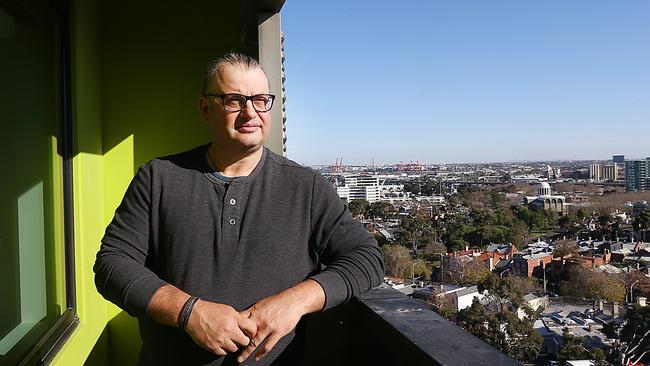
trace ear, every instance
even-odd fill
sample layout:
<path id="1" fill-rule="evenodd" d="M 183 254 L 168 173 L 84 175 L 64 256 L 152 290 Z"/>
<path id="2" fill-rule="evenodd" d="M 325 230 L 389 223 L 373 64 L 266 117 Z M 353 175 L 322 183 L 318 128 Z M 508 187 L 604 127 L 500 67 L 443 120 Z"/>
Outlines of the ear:
<path id="1" fill-rule="evenodd" d="M 205 97 L 201 96 L 199 99 L 199 109 L 202 117 L 206 123 L 210 115 L 211 110 L 210 105 Z"/>

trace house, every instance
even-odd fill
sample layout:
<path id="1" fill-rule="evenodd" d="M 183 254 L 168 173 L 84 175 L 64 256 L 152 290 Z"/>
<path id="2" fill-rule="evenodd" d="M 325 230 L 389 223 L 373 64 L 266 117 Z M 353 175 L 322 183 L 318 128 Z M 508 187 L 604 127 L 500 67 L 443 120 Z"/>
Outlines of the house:
<path id="1" fill-rule="evenodd" d="M 542 273 L 541 271 L 546 269 L 547 266 L 552 262 L 553 258 L 552 253 L 544 252 L 539 253 L 522 255 L 514 255 L 512 266 L 514 275 L 522 277 L 531 277 L 536 272 Z"/>
<path id="2" fill-rule="evenodd" d="M 480 294 L 477 287 L 478 286 L 464 287 L 453 285 L 443 285 L 433 286 L 417 289 L 413 293 L 413 297 L 428 300 L 433 296 L 438 299 L 433 300 L 434 302 L 447 304 L 452 311 L 455 312 L 468 308 L 472 305 L 474 298 L 477 298 L 481 302 L 487 294 L 487 290 Z"/>

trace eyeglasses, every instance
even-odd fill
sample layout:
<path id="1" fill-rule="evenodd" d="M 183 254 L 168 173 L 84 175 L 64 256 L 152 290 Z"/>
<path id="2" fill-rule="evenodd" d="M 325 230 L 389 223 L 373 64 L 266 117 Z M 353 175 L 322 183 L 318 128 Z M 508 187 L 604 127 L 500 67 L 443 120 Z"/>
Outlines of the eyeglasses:
<path id="1" fill-rule="evenodd" d="M 275 98 L 275 96 L 271 94 L 260 94 L 249 96 L 247 96 L 235 93 L 219 94 L 204 93 L 203 95 L 219 98 L 222 102 L 224 109 L 228 112 L 238 112 L 245 108 L 248 100 L 252 101 L 253 108 L 258 112 L 266 112 L 271 109 Z"/>

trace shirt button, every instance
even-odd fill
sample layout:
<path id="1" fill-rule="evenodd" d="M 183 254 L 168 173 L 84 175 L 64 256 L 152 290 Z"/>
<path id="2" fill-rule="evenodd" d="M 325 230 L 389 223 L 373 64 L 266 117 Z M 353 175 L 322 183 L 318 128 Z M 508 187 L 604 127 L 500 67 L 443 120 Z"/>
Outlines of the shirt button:
<path id="1" fill-rule="evenodd" d="M 229 223 L 232 225 L 235 225 L 236 221 L 235 219 L 230 219 Z"/>
<path id="2" fill-rule="evenodd" d="M 230 201 L 229 201 L 231 205 L 235 205 L 236 204 L 236 200 L 234 199 L 230 199 Z"/>

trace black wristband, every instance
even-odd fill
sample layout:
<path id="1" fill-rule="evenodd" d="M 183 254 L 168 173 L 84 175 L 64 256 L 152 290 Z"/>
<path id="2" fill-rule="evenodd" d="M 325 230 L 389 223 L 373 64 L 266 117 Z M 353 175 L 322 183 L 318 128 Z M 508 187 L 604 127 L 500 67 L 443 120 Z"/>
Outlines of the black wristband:
<path id="1" fill-rule="evenodd" d="M 182 308 L 179 314 L 179 318 L 178 323 L 179 327 L 182 331 L 186 330 L 187 323 L 192 312 L 194 306 L 199 299 L 198 297 L 190 296 L 185 303 Z"/>

